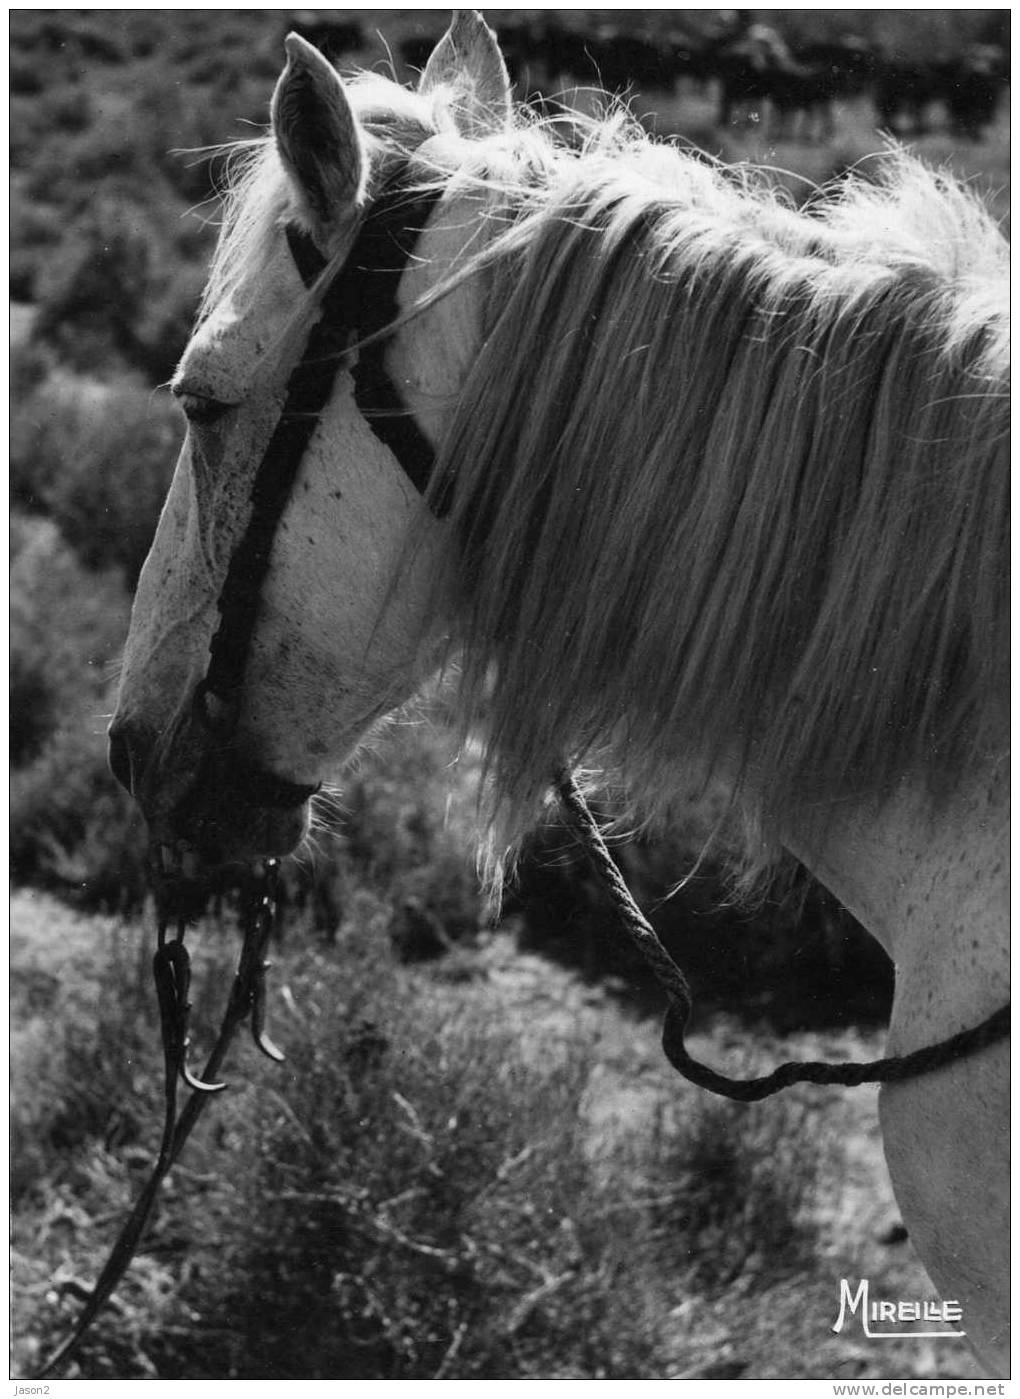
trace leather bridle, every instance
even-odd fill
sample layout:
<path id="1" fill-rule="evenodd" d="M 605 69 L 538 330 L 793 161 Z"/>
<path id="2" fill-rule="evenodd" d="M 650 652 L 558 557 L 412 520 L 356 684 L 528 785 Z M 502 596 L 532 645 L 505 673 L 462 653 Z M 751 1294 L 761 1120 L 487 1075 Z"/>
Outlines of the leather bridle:
<path id="1" fill-rule="evenodd" d="M 388 327 L 398 318 L 398 289 L 421 233 L 442 191 L 410 189 L 407 164 L 403 162 L 385 183 L 362 222 L 347 259 L 321 293 L 321 314 L 289 379 L 282 413 L 255 475 L 251 491 L 251 514 L 243 535 L 232 554 L 217 605 L 220 619 L 211 641 L 209 666 L 194 695 L 194 710 L 202 726 L 223 742 L 236 728 L 246 663 L 252 640 L 260 594 L 268 570 L 275 534 L 292 490 L 303 457 L 331 395 L 336 375 L 353 347 L 359 347 L 352 371 L 356 404 L 375 436 L 389 448 L 416 489 L 424 496 L 432 477 L 436 454 L 406 407 L 385 363 Z M 257 767 L 245 773 L 245 793 L 259 805 L 286 809 L 302 805 L 318 788 L 290 782 Z M 311 238 L 294 224 L 286 227 L 287 242 L 299 274 L 308 288 L 314 287 L 329 265 Z M 441 494 L 429 504 L 434 514 L 443 515 L 445 507 Z"/>

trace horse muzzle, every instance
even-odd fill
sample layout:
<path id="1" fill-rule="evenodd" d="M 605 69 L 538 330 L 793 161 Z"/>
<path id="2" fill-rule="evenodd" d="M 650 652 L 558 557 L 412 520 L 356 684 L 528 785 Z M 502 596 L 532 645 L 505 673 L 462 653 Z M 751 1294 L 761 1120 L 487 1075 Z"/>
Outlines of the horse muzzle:
<path id="1" fill-rule="evenodd" d="M 295 783 L 264 768 L 232 742 L 221 742 L 190 712 L 175 723 L 168 738 L 155 739 L 145 726 L 118 715 L 109 731 L 109 765 L 115 777 L 133 795 L 145 816 L 154 845 L 188 851 L 207 870 L 226 864 L 286 855 L 298 846 L 308 830 L 308 805 L 319 786 Z"/>

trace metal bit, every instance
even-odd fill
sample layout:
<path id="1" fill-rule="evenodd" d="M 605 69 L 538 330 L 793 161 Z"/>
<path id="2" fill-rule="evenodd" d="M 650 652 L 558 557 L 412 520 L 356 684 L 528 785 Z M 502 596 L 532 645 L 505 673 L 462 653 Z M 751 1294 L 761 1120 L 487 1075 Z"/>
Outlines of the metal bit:
<path id="1" fill-rule="evenodd" d="M 154 957 L 153 969 L 163 1033 L 165 1068 L 168 1079 L 178 1076 L 193 1090 L 205 1092 L 220 1092 L 226 1087 L 225 1083 L 208 1084 L 194 1075 L 187 1064 L 187 1053 L 190 1042 L 187 1029 L 191 1006 L 187 999 L 190 982 L 190 959 L 182 938 L 183 924 L 177 939 L 171 942 L 162 941 Z"/>

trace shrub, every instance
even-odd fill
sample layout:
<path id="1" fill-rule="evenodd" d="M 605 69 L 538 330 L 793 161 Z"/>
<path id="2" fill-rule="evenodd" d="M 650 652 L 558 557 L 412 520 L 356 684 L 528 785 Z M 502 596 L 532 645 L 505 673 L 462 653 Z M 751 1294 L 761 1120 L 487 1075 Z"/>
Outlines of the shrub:
<path id="1" fill-rule="evenodd" d="M 620 1331 L 627 1293 L 615 1290 L 607 1189 L 584 1151 L 584 1129 L 576 1110 L 587 1070 L 579 1041 L 526 1060 L 518 1040 L 425 985 L 414 986 L 391 961 L 385 940 L 385 907 L 362 895 L 344 929 L 339 961 L 308 950 L 288 954 L 280 974 L 302 1019 L 287 1022 L 285 1090 L 228 1099 L 213 1136 L 205 1133 L 181 1169 L 189 1190 L 168 1192 L 155 1227 L 160 1261 L 180 1273 L 180 1309 L 192 1323 L 159 1335 L 159 1316 L 145 1313 L 144 1276 L 122 1288 L 123 1329 L 102 1327 L 83 1349 L 81 1373 L 87 1376 L 413 1378 L 546 1374 L 585 1375 L 593 1353 L 606 1374 L 654 1374 L 654 1341 Z M 64 1153 L 75 1139 L 76 1191 L 94 1214 L 105 1210 L 95 1191 L 104 1181 L 122 1209 L 125 1179 L 111 1179 L 111 1160 L 96 1138 L 134 1139 L 135 1124 L 60 1106 L 82 1083 L 69 1062 L 66 1081 L 53 1084 L 44 1135 Z M 94 1228 L 87 1217 L 60 1264 L 66 1274 Z M 51 1312 L 26 1324 L 49 1343 L 61 1323 Z M 106 1101 L 113 1075 L 90 1049 L 83 1068 L 97 1072 Z M 109 1026 L 131 1044 L 138 1029 L 122 1024 L 119 1006 Z M 124 1355 L 124 1334 L 135 1338 L 136 1355 Z M 80 1043 L 76 1024 L 64 1052 Z"/>
<path id="2" fill-rule="evenodd" d="M 26 446 L 26 433 L 33 431 L 26 420 L 25 405 L 55 370 L 55 360 L 51 351 L 44 346 L 32 341 L 26 336 L 25 340 L 12 347 L 10 366 L 10 384 L 12 448 L 17 445 L 19 454 L 18 475 L 30 468 Z M 19 502 L 31 508 L 42 503 L 41 498 L 33 501 L 30 487 L 27 493 L 29 498 Z M 26 318 L 30 329 L 32 308 L 22 308 L 27 311 Z M 19 493 L 12 486 L 12 494 L 16 499 Z"/>
<path id="3" fill-rule="evenodd" d="M 58 89 L 51 93 L 43 95 L 41 99 L 46 109 L 47 127 L 64 134 L 75 133 L 85 130 L 90 124 L 92 119 L 91 106 L 88 93 L 77 85 L 69 85 Z"/>
<path id="4" fill-rule="evenodd" d="M 46 738 L 52 733 L 57 721 L 57 703 L 50 663 L 46 654 L 13 644 L 10 655 L 9 686 L 10 725 L 9 729 L 10 761 L 15 766 L 21 766 L 38 754 Z"/>
<path id="5" fill-rule="evenodd" d="M 52 350 L 31 341 L 12 356 L 12 391 L 10 437 L 10 491 L 12 504 L 37 512 L 48 512 L 51 494 L 60 473 L 69 460 L 76 435 L 73 426 L 78 414 L 71 414 L 46 385 L 54 360 Z"/>
<path id="6" fill-rule="evenodd" d="M 118 355 L 131 362 L 136 350 L 134 323 L 145 300 L 158 256 L 158 240 L 142 210 L 111 194 L 101 194 L 65 233 L 56 255 L 48 264 L 38 290 L 39 314 L 36 335 L 54 345 L 75 369 L 85 370 Z"/>
<path id="7" fill-rule="evenodd" d="M 148 551 L 171 478 L 181 432 L 180 415 L 167 397 L 157 397 L 128 381 L 115 389 L 90 380 L 57 375 L 46 381 L 15 408 L 12 418 L 11 473 L 13 497 L 31 508 L 49 513 L 83 562 L 91 568 L 119 566 L 132 589 Z"/>
<path id="8" fill-rule="evenodd" d="M 165 400 L 146 401 L 140 393 L 110 394 L 100 414 L 90 415 L 73 467 L 59 477 L 51 493 L 51 510 L 63 534 L 85 564 L 91 568 L 119 566 L 132 591 L 152 542 L 159 516 L 171 481 L 181 431 L 177 411 Z M 149 411 L 142 415 L 143 402 Z"/>
<path id="9" fill-rule="evenodd" d="M 532 1025 L 526 1035 L 498 997 L 407 972 L 394 962 L 385 937 L 387 904 L 363 892 L 353 900 L 334 954 L 307 945 L 281 951 L 274 960 L 271 1029 L 289 1058 L 258 1091 L 236 1089 L 211 1111 L 168 1184 L 140 1265 L 119 1291 L 120 1318 L 107 1317 L 81 1353 L 82 1376 L 189 1378 L 662 1378 L 670 1373 L 679 1336 L 669 1314 L 678 1305 L 713 1299 L 738 1278 L 744 1298 L 807 1264 L 817 1243 L 812 1222 L 818 1149 L 797 1102 L 747 1110 L 683 1105 L 687 1121 L 630 1119 L 625 1138 L 596 1141 L 585 1109 L 599 1061 L 599 1025 L 578 1017 L 566 1031 Z M 51 990 L 45 1014 L 68 1026 L 62 1036 L 26 1044 L 15 1083 L 46 1083 L 18 1140 L 17 1178 L 26 1182 L 25 1140 L 45 1144 L 31 1157 L 40 1186 L 18 1194 L 22 1209 L 53 1193 L 46 1180 L 59 1172 L 79 1224 L 66 1236 L 19 1210 L 20 1230 L 49 1228 L 37 1245 L 65 1277 L 96 1255 L 101 1216 L 126 1207 L 132 1184 L 109 1150 L 116 1143 L 136 1174 L 154 1147 L 159 1115 L 152 1004 L 129 931 L 107 945 L 116 965 L 92 967 L 86 989 L 73 976 Z M 194 937 L 197 1000 L 206 995 L 214 967 L 224 987 L 228 954 L 208 924 Z M 51 1308 L 36 1307 L 20 1328 L 50 1344 L 63 1323 Z M 206 1005 L 195 1029 L 203 1043 L 210 1033 Z M 169 1327 L 165 1297 L 176 1282 L 177 1302 Z M 160 1306 L 148 1295 L 158 1263 Z"/>
<path id="10" fill-rule="evenodd" d="M 55 726 L 58 719 L 66 716 L 83 728 L 96 728 L 108 687 L 109 669 L 119 652 L 127 627 L 128 599 L 118 576 L 107 572 L 89 577 L 51 522 L 14 515 L 12 522 L 10 596 L 12 762 L 18 767 L 39 748 L 26 738 L 33 732 L 42 740 Z M 54 721 L 44 726 L 41 709 Z"/>
<path id="11" fill-rule="evenodd" d="M 161 382 L 170 378 L 188 342 L 207 275 L 205 260 L 181 262 L 176 251 L 167 250 L 165 264 L 165 270 L 150 288 L 149 295 L 136 318 L 134 330 L 137 343 L 137 363 L 148 371 L 149 377 Z M 181 242 L 186 241 L 187 235 L 182 235 Z"/>
<path id="12" fill-rule="evenodd" d="M 29 1010 L 12 1044 L 12 1071 L 17 1090 L 12 1102 L 11 1194 L 16 1206 L 24 1208 L 43 1201 L 45 1171 L 54 1172 L 85 1209 L 109 1207 L 111 1193 L 122 1208 L 130 1203 L 130 1183 L 121 1167 L 118 1180 L 96 1189 L 89 1172 L 97 1150 L 112 1153 L 137 1146 L 158 1118 L 160 1102 L 159 1050 L 151 1032 L 155 997 L 148 972 L 149 950 L 140 938 L 132 949 L 128 933 L 93 929 L 91 937 L 99 943 L 96 957 L 76 967 L 76 977 L 54 985 L 47 998 L 45 1013 L 36 1021 Z M 12 997 L 19 1004 L 26 978 L 20 968 L 13 974 Z"/>
<path id="13" fill-rule="evenodd" d="M 116 783 L 107 766 L 105 736 L 65 724 L 48 738 L 37 758 L 12 775 L 10 806 L 11 828 L 10 855 L 12 880 L 16 883 L 51 889 L 78 906 L 125 912 L 137 911 L 142 906 L 147 888 L 145 831 L 140 814 L 128 794 Z"/>
<path id="14" fill-rule="evenodd" d="M 158 1016 L 150 972 L 152 932 L 109 920 L 83 919 L 42 899 L 35 924 L 26 928 L 23 909 L 10 988 L 18 1022 L 12 1037 L 11 1191 L 15 1209 L 14 1324 L 25 1368 L 37 1368 L 64 1337 L 92 1277 L 136 1199 L 152 1160 L 153 1136 L 162 1116 L 162 1064 L 154 1025 Z M 148 1256 L 144 1246 L 112 1302 L 99 1314 L 83 1352 L 96 1377 L 158 1376 L 147 1350 L 158 1350 L 163 1331 L 181 1330 L 190 1320 L 179 1300 L 173 1257 Z M 204 1002 L 213 964 L 226 982 L 230 972 L 209 946 L 197 952 L 196 1001 Z M 173 1217 L 174 1183 L 167 1181 L 163 1195 Z M 42 1305 L 44 1325 L 34 1328 Z M 162 1234 L 157 1212 L 154 1235 Z"/>
<path id="15" fill-rule="evenodd" d="M 312 866 L 317 887 L 324 888 L 332 881 L 347 889 L 366 888 L 385 901 L 391 911 L 390 935 L 409 959 L 435 955 L 456 941 L 473 938 L 486 918 L 475 863 L 476 834 L 472 819 L 478 777 L 469 763 L 451 763 L 452 738 L 442 723 L 439 703 L 434 695 L 426 702 L 436 714 L 436 722 L 410 722 L 410 710 L 388 725 L 377 746 L 370 744 L 361 753 L 356 771 L 349 773 L 333 802 L 334 812 L 326 824 L 330 833 L 315 837 L 321 849 Z"/>
<path id="16" fill-rule="evenodd" d="M 136 907 L 144 895 L 144 845 L 138 815 L 107 769 L 105 751 L 105 714 L 109 709 L 109 672 L 127 629 L 128 599 L 117 573 L 87 575 L 51 522 L 14 517 L 11 580 L 11 734 L 13 770 L 10 799 L 10 870 L 15 881 L 55 888 L 90 906 Z"/>
<path id="17" fill-rule="evenodd" d="M 829 1148 L 809 1130 L 811 1113 L 803 1096 L 785 1096 L 759 1104 L 743 1105 L 701 1096 L 691 1104 L 680 1127 L 672 1129 L 651 1154 L 654 1164 L 649 1183 L 649 1236 L 664 1269 L 682 1272 L 688 1285 L 707 1296 L 723 1295 L 739 1277 L 745 1287 L 756 1278 L 769 1286 L 804 1269 L 818 1249 L 817 1215 L 818 1185 Z"/>
<path id="18" fill-rule="evenodd" d="M 43 89 L 43 80 L 36 64 L 30 59 L 19 57 L 12 57 L 10 69 L 10 90 L 13 95 L 24 97 L 36 97 Z"/>
<path id="19" fill-rule="evenodd" d="M 59 245 L 63 231 L 63 221 L 52 205 L 22 195 L 20 181 L 14 180 L 11 186 L 11 211 L 10 244 L 11 248 L 10 295 L 13 300 L 28 303 L 34 301 L 38 277 L 40 268 Z"/>

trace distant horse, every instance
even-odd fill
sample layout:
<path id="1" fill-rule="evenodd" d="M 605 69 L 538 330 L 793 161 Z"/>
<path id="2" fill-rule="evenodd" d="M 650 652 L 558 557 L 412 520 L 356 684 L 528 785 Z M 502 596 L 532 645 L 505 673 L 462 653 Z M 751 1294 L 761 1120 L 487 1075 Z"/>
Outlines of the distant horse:
<path id="1" fill-rule="evenodd" d="M 172 385 L 190 426 L 157 535 L 138 587 L 111 743 L 111 766 L 137 797 L 166 859 L 218 862 L 289 852 L 303 840 L 315 784 L 440 664 L 458 659 L 462 719 L 482 732 L 498 829 L 512 836 L 535 818 L 558 764 L 613 764 L 652 818 L 708 772 L 725 777 L 747 818 L 752 872 L 780 845 L 796 853 L 889 950 L 898 971 L 889 1050 L 915 1049 L 981 1020 L 1007 999 L 1006 797 L 1008 452 L 1006 246 L 990 219 L 962 189 L 895 155 L 877 183 L 853 182 L 805 212 L 789 208 L 754 180 L 651 142 L 616 117 L 566 146 L 512 105 L 496 38 L 475 13 L 463 13 L 436 47 L 414 93 L 369 74 L 348 82 L 296 36 L 273 100 L 271 137 L 253 144 L 233 190 L 198 325 Z M 961 1302 L 966 1332 L 992 1368 L 1007 1364 L 1007 1049 L 1002 1043 L 937 1072 L 881 1090 L 880 1109 L 889 1170 L 912 1238 L 943 1295 Z"/>

